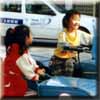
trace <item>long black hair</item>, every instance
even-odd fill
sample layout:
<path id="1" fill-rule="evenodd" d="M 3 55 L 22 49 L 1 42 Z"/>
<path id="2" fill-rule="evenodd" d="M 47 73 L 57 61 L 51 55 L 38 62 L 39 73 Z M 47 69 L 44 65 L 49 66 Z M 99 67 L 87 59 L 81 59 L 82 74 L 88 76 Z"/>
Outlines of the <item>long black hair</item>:
<path id="1" fill-rule="evenodd" d="M 74 14 L 78 14 L 80 17 L 80 12 L 74 9 L 70 9 L 72 10 L 68 10 L 63 18 L 62 22 L 63 28 L 68 28 L 68 25 L 70 17 L 74 15 Z"/>
<path id="2" fill-rule="evenodd" d="M 19 25 L 14 28 L 15 29 L 10 28 L 7 30 L 6 35 L 4 41 L 6 48 L 6 54 L 8 50 L 8 47 L 12 45 L 13 43 L 17 43 L 19 45 L 20 49 L 19 50 L 19 54 L 22 55 L 25 49 L 27 49 L 26 43 L 25 42 L 26 36 L 29 37 L 30 33 L 29 27 L 25 25 Z"/>

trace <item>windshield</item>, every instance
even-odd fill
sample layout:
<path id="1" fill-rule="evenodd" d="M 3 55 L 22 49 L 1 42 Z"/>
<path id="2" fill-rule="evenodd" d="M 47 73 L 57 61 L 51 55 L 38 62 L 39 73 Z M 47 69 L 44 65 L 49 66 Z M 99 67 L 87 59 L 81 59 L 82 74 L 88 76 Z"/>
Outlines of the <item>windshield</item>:
<path id="1" fill-rule="evenodd" d="M 62 5 L 58 4 L 53 4 L 54 8 L 59 12 L 64 13 L 68 10 L 65 9 L 65 5 L 63 3 Z"/>
<path id="2" fill-rule="evenodd" d="M 65 4 L 63 2 L 62 4 L 51 1 L 50 3 L 57 11 L 61 13 L 65 13 L 67 10 L 65 8 Z"/>

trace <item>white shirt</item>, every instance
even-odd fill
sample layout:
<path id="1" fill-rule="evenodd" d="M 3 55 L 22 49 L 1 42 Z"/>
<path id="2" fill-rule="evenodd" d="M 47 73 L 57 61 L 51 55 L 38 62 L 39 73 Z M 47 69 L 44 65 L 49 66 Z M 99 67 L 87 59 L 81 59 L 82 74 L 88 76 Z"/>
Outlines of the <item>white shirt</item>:
<path id="1" fill-rule="evenodd" d="M 17 59 L 16 63 L 19 68 L 26 77 L 28 79 L 32 79 L 36 74 L 35 73 L 35 69 L 38 68 L 38 65 L 37 65 L 35 60 L 28 54 L 23 54 L 22 56 Z"/>

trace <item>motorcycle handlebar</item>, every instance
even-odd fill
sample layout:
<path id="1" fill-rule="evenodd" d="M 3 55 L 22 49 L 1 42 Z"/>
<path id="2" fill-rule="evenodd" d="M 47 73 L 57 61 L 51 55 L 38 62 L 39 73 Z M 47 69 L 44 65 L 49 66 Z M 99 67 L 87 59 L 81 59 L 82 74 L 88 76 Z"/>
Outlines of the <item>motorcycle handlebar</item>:
<path id="1" fill-rule="evenodd" d="M 89 48 L 87 47 L 78 46 L 72 47 L 68 46 L 64 46 L 63 50 L 66 51 L 67 50 L 80 52 L 89 52 Z"/>

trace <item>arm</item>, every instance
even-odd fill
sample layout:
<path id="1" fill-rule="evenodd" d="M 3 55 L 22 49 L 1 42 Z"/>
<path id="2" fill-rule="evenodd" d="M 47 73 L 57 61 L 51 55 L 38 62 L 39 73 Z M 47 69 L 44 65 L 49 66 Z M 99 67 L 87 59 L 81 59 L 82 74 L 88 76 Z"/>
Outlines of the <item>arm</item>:
<path id="1" fill-rule="evenodd" d="M 36 80 L 38 76 L 39 75 L 34 72 L 39 70 L 39 68 L 37 64 L 36 64 L 35 60 L 32 59 L 31 56 L 30 56 L 27 54 L 23 54 L 22 56 L 17 59 L 16 63 L 19 68 L 24 75 L 25 75 L 27 79 L 31 79 Z"/>
<path id="2" fill-rule="evenodd" d="M 82 31 L 78 34 L 80 34 L 80 44 L 83 45 L 91 45 L 92 43 L 92 35 L 88 33 Z"/>

